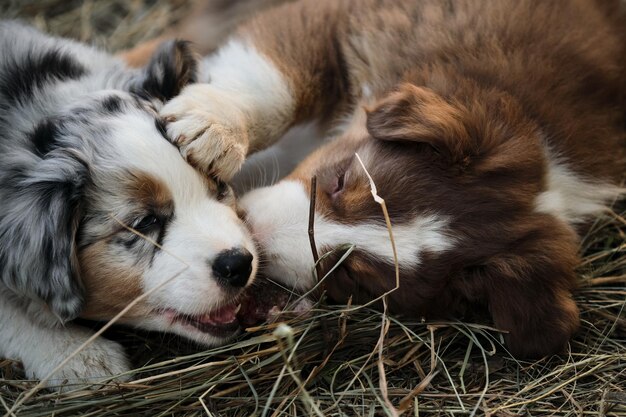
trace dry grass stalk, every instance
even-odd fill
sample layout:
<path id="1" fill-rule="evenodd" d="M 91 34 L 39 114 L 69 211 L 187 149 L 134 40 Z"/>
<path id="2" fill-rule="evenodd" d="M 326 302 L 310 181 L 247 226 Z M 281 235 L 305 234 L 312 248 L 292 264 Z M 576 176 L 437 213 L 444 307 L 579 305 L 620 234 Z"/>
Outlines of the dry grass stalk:
<path id="1" fill-rule="evenodd" d="M 309 212 L 308 233 L 311 249 L 316 270 L 317 274 L 318 281 L 321 277 L 319 266 L 319 256 L 316 245 L 314 233 L 315 207 L 316 202 L 317 184 L 317 179 L 314 175 L 311 179 L 310 202 Z"/>
<path id="2" fill-rule="evenodd" d="M 394 417 L 398 417 L 399 413 L 389 399 L 387 382 L 383 358 L 383 347 L 390 323 L 387 317 L 387 295 L 400 288 L 400 272 L 395 241 L 393 237 L 393 232 L 386 204 L 384 199 L 378 195 L 376 185 L 359 155 L 354 154 L 363 169 L 368 179 L 370 186 L 370 190 L 373 198 L 381 207 L 386 224 L 393 253 L 394 260 L 396 284 L 395 288 L 382 295 L 383 309 L 381 331 L 377 346 L 378 346 L 378 356 L 379 384 L 380 390 L 389 412 Z"/>

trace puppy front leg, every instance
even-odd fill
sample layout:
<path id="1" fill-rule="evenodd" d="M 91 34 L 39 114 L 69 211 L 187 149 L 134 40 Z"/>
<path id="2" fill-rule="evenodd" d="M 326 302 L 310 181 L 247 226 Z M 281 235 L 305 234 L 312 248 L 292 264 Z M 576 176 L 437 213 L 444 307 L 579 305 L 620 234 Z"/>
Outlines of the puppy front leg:
<path id="1" fill-rule="evenodd" d="M 41 379 L 49 376 L 52 371 L 93 334 L 89 330 L 71 324 L 61 327 L 51 327 L 31 317 L 27 311 L 10 298 L 0 295 L 0 357 L 22 360 L 27 378 Z M 131 368 L 121 344 L 98 337 L 51 377 L 45 385 L 63 390 L 74 388 L 70 384 L 88 384 L 126 372 Z"/>
<path id="2" fill-rule="evenodd" d="M 261 15 L 247 24 L 219 51 L 204 60 L 200 83 L 188 86 L 162 109 L 161 114 L 168 123 L 167 132 L 188 162 L 203 172 L 229 180 L 239 169 L 247 154 L 266 148 L 275 142 L 292 126 L 298 123 L 315 119 L 322 119 L 335 112 L 336 107 L 347 100 L 348 90 L 341 50 L 341 21 L 347 19 L 348 2 L 320 2 L 303 1 L 292 4 L 288 4 Z"/>

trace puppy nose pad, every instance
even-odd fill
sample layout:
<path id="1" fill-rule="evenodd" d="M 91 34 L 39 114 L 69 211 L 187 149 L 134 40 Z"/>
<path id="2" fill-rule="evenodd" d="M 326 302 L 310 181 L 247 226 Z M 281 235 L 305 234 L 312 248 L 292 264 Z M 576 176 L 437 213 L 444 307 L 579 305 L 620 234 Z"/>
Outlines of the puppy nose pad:
<path id="1" fill-rule="evenodd" d="M 252 271 L 252 266 L 253 256 L 249 251 L 244 248 L 233 248 L 219 253 L 213 262 L 212 269 L 217 280 L 223 285 L 235 287 L 242 287 L 246 285 Z"/>

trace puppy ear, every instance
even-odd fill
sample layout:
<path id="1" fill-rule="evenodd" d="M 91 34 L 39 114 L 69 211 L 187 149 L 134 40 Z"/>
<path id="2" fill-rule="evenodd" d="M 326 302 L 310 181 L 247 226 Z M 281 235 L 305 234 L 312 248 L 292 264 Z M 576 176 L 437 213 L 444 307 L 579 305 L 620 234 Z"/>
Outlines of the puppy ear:
<path id="1" fill-rule="evenodd" d="M 568 226 L 555 219 L 546 216 L 516 242 L 513 251 L 490 258 L 481 268 L 473 270 L 473 282 L 479 283 L 485 289 L 487 301 L 496 327 L 507 332 L 504 337 L 510 352 L 517 357 L 531 359 L 562 352 L 579 326 L 579 311 L 572 297 L 571 291 L 575 285 L 576 276 L 574 270 L 579 261 L 577 253 L 577 238 L 575 232 Z"/>
<path id="2" fill-rule="evenodd" d="M 181 40 L 175 40 L 162 43 L 152 57 L 148 65 L 142 71 L 142 75 L 131 85 L 131 92 L 135 93 L 148 99 L 157 99 L 164 102 L 179 94 L 183 87 L 190 83 L 195 82 L 197 77 L 198 59 L 192 50 L 190 42 Z"/>
<path id="3" fill-rule="evenodd" d="M 4 177 L 1 192 L 3 199 L 0 211 L 0 277 L 3 284 L 18 295 L 45 302 L 55 315 L 65 321 L 77 318 L 83 306 L 83 289 L 79 279 L 75 243 L 76 233 L 80 217 L 83 189 L 88 180 L 88 166 L 75 151 L 58 147 L 54 137 L 58 132 L 58 127 L 48 121 L 39 126 L 31 136 L 34 152 L 16 155 L 9 165 L 3 168 L 8 175 Z"/>
<path id="4" fill-rule="evenodd" d="M 454 162 L 461 160 L 467 156 L 471 146 L 471 139 L 463 123 L 465 110 L 459 105 L 452 104 L 430 89 L 423 87 L 419 87 L 409 83 L 403 83 L 396 90 L 381 100 L 371 109 L 366 109 L 368 132 L 375 138 L 387 141 L 405 141 L 428 144 L 439 153 Z"/>

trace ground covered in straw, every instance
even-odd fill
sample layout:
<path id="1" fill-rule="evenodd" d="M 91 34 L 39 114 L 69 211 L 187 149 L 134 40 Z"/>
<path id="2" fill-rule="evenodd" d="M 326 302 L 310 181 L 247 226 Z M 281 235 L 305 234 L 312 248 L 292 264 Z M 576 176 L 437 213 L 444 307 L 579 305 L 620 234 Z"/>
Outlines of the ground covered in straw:
<path id="1" fill-rule="evenodd" d="M 400 320 L 363 308 L 317 306 L 312 316 L 305 318 L 284 317 L 288 327 L 271 324 L 257 328 L 228 346 L 205 350 L 173 337 L 118 328 L 107 335 L 123 342 L 137 367 L 130 383 L 112 383 L 93 391 L 79 387 L 65 394 L 37 391 L 14 412 L 19 416 L 113 415 L 118 416 L 351 416 L 416 415 L 569 416 L 626 416 L 626 219 L 626 208 L 622 205 L 596 223 L 582 244 L 583 261 L 580 267 L 580 288 L 575 295 L 582 312 L 582 328 L 571 344 L 570 354 L 529 362 L 515 361 L 501 344 L 501 335 L 487 325 L 456 322 L 417 322 Z M 154 36 L 189 11 L 190 0 L 125 0 L 100 1 L 26 0 L 0 4 L 0 17 L 21 17 L 47 31 L 119 50 Z M 4 412 L 28 395 L 37 383 L 24 380 L 18 363 L 0 359 L 0 412 Z"/>

